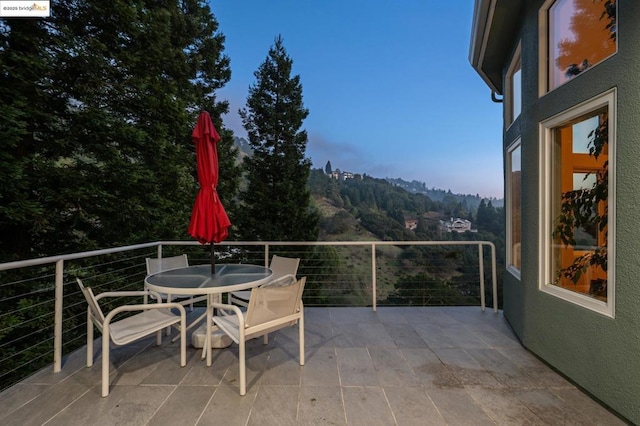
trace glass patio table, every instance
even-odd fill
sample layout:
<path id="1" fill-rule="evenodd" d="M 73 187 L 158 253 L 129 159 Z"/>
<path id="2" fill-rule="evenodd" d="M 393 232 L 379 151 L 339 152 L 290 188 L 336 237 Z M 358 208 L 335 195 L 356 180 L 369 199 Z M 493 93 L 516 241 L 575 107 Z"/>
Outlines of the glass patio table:
<path id="1" fill-rule="evenodd" d="M 206 264 L 168 270 L 149 275 L 145 279 L 146 288 L 160 293 L 169 294 L 192 295 L 207 295 L 207 312 L 194 322 L 198 322 L 206 315 L 208 321 L 211 321 L 211 312 L 209 308 L 210 304 L 220 299 L 221 294 L 235 291 L 246 290 L 259 286 L 269 281 L 273 273 L 269 268 L 263 266 L 248 264 L 215 264 L 216 273 L 211 275 L 211 264 Z M 203 348 L 203 359 L 207 348 L 211 349 L 210 336 L 205 335 L 205 344 Z"/>

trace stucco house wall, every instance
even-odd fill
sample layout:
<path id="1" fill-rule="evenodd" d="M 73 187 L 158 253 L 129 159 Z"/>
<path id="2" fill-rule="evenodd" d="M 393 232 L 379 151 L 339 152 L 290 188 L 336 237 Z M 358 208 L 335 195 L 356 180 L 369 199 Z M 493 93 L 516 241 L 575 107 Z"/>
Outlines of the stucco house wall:
<path id="1" fill-rule="evenodd" d="M 503 55 L 501 65 L 503 82 L 516 46 L 521 43 L 522 77 L 522 110 L 520 116 L 504 132 L 504 149 L 520 136 L 522 155 L 521 217 L 522 237 L 520 278 L 505 270 L 504 277 L 504 313 L 523 345 L 596 398 L 632 422 L 640 425 L 640 229 L 637 225 L 640 212 L 640 2 L 636 0 L 618 0 L 618 53 L 543 96 L 539 96 L 538 15 L 544 0 L 526 1 L 498 1 L 492 26 L 501 25 L 496 19 L 511 20 L 511 35 L 502 36 Z M 613 318 L 592 311 L 539 290 L 540 231 L 541 227 L 540 148 L 539 126 L 542 121 L 613 88 L 617 88 L 617 100 L 615 170 L 615 191 L 615 232 L 613 240 L 616 256 L 608 260 L 615 263 L 615 309 Z M 492 2 L 476 0 L 476 10 Z"/>

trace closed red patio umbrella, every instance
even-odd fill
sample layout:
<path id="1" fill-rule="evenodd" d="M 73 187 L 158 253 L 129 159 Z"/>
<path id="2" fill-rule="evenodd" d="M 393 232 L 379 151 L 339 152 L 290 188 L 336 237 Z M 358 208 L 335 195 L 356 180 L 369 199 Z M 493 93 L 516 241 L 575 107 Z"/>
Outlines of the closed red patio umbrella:
<path id="1" fill-rule="evenodd" d="M 217 193 L 218 175 L 218 159 L 216 145 L 220 138 L 212 122 L 208 112 L 204 111 L 199 114 L 195 128 L 192 133 L 192 139 L 196 147 L 197 169 L 199 183 L 200 187 L 194 203 L 192 214 L 188 229 L 188 233 L 202 244 L 211 243 L 211 272 L 215 274 L 214 243 L 218 243 L 228 238 L 228 229 L 231 223 Z"/>

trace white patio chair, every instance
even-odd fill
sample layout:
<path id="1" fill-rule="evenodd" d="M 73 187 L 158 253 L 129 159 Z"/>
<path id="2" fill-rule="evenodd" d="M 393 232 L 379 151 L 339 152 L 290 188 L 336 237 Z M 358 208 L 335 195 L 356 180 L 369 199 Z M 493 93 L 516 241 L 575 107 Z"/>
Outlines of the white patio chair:
<path id="1" fill-rule="evenodd" d="M 247 340 L 262 336 L 264 340 L 264 345 L 268 344 L 268 333 L 297 324 L 299 328 L 299 358 L 300 366 L 304 365 L 305 360 L 304 347 L 304 314 L 302 298 L 306 277 L 296 280 L 291 274 L 276 280 L 274 280 L 252 290 L 247 309 L 243 311 L 238 306 L 230 304 L 212 303 L 210 315 L 213 315 L 214 309 L 218 309 L 218 314 L 211 317 L 212 321 L 207 324 L 207 332 L 209 336 L 214 323 L 235 342 L 239 345 L 239 365 L 240 395 L 246 395 L 246 365 L 245 344 Z M 210 346 L 207 350 L 207 366 L 211 366 L 211 349 Z"/>
<path id="2" fill-rule="evenodd" d="M 149 275 L 169 270 L 188 267 L 189 266 L 188 259 L 186 254 L 182 254 L 182 255 L 158 258 L 146 258 L 146 265 L 147 275 Z M 169 294 L 165 295 L 161 294 L 162 297 L 168 301 L 175 301 L 183 305 L 183 306 L 190 305 L 190 310 L 193 311 L 193 303 L 206 300 L 206 296 L 195 297 L 191 295 L 177 295 Z"/>
<path id="3" fill-rule="evenodd" d="M 187 254 L 185 254 L 175 256 L 158 258 L 146 258 L 146 263 L 147 275 L 158 273 L 164 271 L 188 267 L 189 266 Z M 179 303 L 184 306 L 189 305 L 190 307 L 190 311 L 193 311 L 193 303 L 207 300 L 207 296 L 177 295 L 159 293 L 167 301 Z M 207 313 L 204 313 L 187 325 L 187 331 L 205 319 Z M 171 341 L 174 342 L 178 339 L 178 335 Z M 170 327 L 167 330 L 167 335 L 170 335 Z"/>
<path id="4" fill-rule="evenodd" d="M 91 367 L 93 363 L 93 326 L 95 325 L 102 334 L 102 398 L 109 395 L 109 367 L 110 341 L 117 345 L 125 345 L 154 333 L 158 334 L 156 344 L 160 345 L 162 341 L 162 330 L 180 322 L 181 336 L 180 348 L 181 352 L 181 367 L 186 366 L 186 313 L 184 307 L 177 303 L 161 303 L 160 295 L 149 290 L 141 291 L 127 291 L 105 292 L 95 296 L 90 287 L 85 287 L 81 280 L 77 278 L 78 284 L 88 304 L 87 315 L 87 367 Z M 146 296 L 155 295 L 158 303 L 127 305 L 119 306 L 112 310 L 105 316 L 100 307 L 98 301 L 106 297 Z M 140 311 L 141 312 L 116 321 L 112 321 L 118 313 Z M 181 315 L 175 315 L 170 309 L 178 309 Z"/>
<path id="5" fill-rule="evenodd" d="M 291 258 L 274 255 L 271 260 L 269 267 L 273 273 L 271 279 L 276 280 L 286 275 L 291 275 L 296 276 L 300 260 L 300 258 Z M 242 291 L 237 291 L 229 293 L 228 298 L 228 303 L 240 306 L 247 307 L 251 293 L 251 290 L 244 290 Z"/>

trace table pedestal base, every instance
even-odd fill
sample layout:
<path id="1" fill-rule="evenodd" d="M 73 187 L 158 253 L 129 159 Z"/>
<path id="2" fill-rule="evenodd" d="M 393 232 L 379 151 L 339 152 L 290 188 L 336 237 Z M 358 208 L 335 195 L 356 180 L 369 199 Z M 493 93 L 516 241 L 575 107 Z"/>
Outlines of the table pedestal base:
<path id="1" fill-rule="evenodd" d="M 221 331 L 214 326 L 211 337 L 211 348 L 226 348 L 232 344 L 231 338 Z M 206 324 L 202 324 L 202 325 L 192 332 L 192 345 L 196 348 L 203 348 L 205 343 L 206 335 Z"/>

